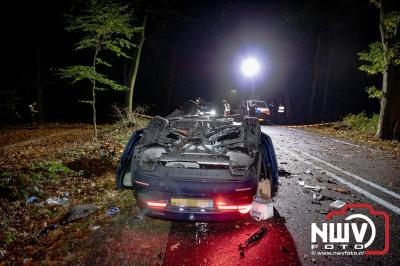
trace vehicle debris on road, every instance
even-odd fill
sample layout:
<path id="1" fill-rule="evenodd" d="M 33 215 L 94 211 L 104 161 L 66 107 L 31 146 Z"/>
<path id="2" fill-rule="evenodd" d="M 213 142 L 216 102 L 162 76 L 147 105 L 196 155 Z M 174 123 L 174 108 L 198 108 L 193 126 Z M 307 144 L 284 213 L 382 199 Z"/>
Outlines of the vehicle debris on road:
<path id="1" fill-rule="evenodd" d="M 318 201 L 318 202 L 322 200 L 324 197 L 324 196 L 320 194 L 318 195 L 314 193 L 313 194 L 313 200 Z"/>
<path id="2" fill-rule="evenodd" d="M 114 206 L 113 206 L 109 208 L 106 213 L 108 216 L 113 216 L 119 213 L 120 212 L 119 208 L 118 208 Z"/>
<path id="3" fill-rule="evenodd" d="M 176 249 L 180 246 L 180 242 L 177 242 L 177 243 L 173 245 L 170 247 L 170 251 L 174 251 Z"/>
<path id="4" fill-rule="evenodd" d="M 95 231 L 101 228 L 101 226 L 97 226 L 99 225 L 91 227 L 91 230 L 94 231 Z"/>
<path id="5" fill-rule="evenodd" d="M 323 195 L 319 194 L 318 195 L 315 193 L 313 193 L 312 198 L 311 204 L 312 202 L 312 204 L 316 204 L 321 205 L 320 201 L 322 201 L 323 197 Z"/>
<path id="6" fill-rule="evenodd" d="M 302 181 L 299 181 L 298 184 L 301 188 L 303 192 L 308 193 L 308 194 L 312 192 L 319 192 L 317 193 L 321 192 L 322 189 L 326 189 L 327 188 L 316 185 L 309 185 L 304 183 L 306 182 Z"/>
<path id="7" fill-rule="evenodd" d="M 208 227 L 208 223 L 201 222 L 197 222 L 195 223 L 196 227 L 196 231 L 200 233 L 206 233 L 208 230 L 207 225 Z"/>
<path id="8" fill-rule="evenodd" d="M 329 179 L 326 181 L 330 184 L 336 184 L 334 185 L 338 184 L 334 181 L 335 180 Z"/>
<path id="9" fill-rule="evenodd" d="M 335 201 L 335 199 L 331 197 L 321 194 L 319 194 L 313 193 L 313 200 L 320 202 L 321 201 L 328 200 Z"/>
<path id="10" fill-rule="evenodd" d="M 344 202 L 340 200 L 337 200 L 333 202 L 329 205 L 332 207 L 338 209 L 340 209 L 346 205 L 346 202 Z"/>
<path id="11" fill-rule="evenodd" d="M 62 206 L 69 205 L 69 199 L 66 197 L 61 198 L 55 197 L 51 197 L 53 198 L 48 198 L 45 202 L 47 205 L 52 206 Z"/>
<path id="12" fill-rule="evenodd" d="M 351 194 L 350 190 L 349 190 L 345 188 L 334 188 L 330 189 L 330 190 L 344 194 Z"/>
<path id="13" fill-rule="evenodd" d="M 69 223 L 88 216 L 93 213 L 97 211 L 98 209 L 95 205 L 91 204 L 87 204 L 83 205 L 77 205 L 71 208 L 68 212 L 64 217 L 61 222 L 62 225 Z"/>
<path id="14" fill-rule="evenodd" d="M 302 188 L 305 190 L 318 192 L 322 192 L 320 191 L 323 189 L 325 188 L 317 185 L 304 185 Z"/>
<path id="15" fill-rule="evenodd" d="M 26 204 L 31 204 L 35 202 L 35 200 L 36 202 L 38 198 L 36 196 L 32 196 L 30 197 L 26 200 Z"/>
<path id="16" fill-rule="evenodd" d="M 278 171 L 278 176 L 282 176 L 288 178 L 292 176 L 292 174 L 284 169 L 283 168 L 279 168 Z"/>
<path id="17" fill-rule="evenodd" d="M 259 197 L 256 197 L 252 204 L 252 208 L 250 212 L 250 215 L 257 221 L 265 220 L 273 217 L 274 215 L 273 209 L 273 205 L 271 200 L 266 200 Z"/>
<path id="18" fill-rule="evenodd" d="M 239 247 L 240 255 L 243 256 L 245 255 L 245 250 L 250 246 L 258 241 L 264 236 L 267 231 L 267 230 L 266 226 L 261 226 L 258 230 L 253 233 L 244 243 L 239 244 Z"/>

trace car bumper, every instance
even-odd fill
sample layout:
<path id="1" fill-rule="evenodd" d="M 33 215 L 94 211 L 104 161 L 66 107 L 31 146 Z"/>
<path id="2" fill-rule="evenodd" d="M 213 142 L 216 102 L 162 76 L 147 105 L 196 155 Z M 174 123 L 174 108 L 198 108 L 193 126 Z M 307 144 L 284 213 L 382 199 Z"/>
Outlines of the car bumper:
<path id="1" fill-rule="evenodd" d="M 197 211 L 179 211 L 168 209 L 159 210 L 155 209 L 146 209 L 146 216 L 163 219 L 170 220 L 185 221 L 208 222 L 217 222 L 232 221 L 241 219 L 246 217 L 250 214 L 247 213 L 243 214 L 236 212 L 228 212 L 224 213 L 220 212 L 209 212 L 205 213 Z"/>
<path id="2" fill-rule="evenodd" d="M 255 178 L 251 178 L 241 181 L 236 181 L 232 182 L 228 181 L 208 182 L 192 180 L 180 180 L 136 175 L 134 184 L 136 201 L 139 207 L 146 210 L 147 216 L 171 220 L 192 221 L 204 222 L 237 220 L 248 216 L 247 207 L 251 205 L 253 198 L 256 193 L 257 186 L 257 182 Z M 173 203 L 171 199 L 185 199 L 207 201 L 211 203 L 206 207 L 178 205 Z M 220 209 L 219 205 L 221 201 L 228 202 L 228 206 L 238 206 L 238 209 Z M 162 202 L 166 206 L 150 206 L 149 203 Z"/>

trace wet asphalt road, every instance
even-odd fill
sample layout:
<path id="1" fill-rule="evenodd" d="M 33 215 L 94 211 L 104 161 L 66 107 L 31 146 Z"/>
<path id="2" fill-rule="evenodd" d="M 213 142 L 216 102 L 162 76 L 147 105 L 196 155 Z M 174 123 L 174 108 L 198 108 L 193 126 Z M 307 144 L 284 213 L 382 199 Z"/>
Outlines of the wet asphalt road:
<path id="1" fill-rule="evenodd" d="M 118 227 L 121 232 L 113 232 L 112 236 L 104 232 L 106 236 L 98 235 L 95 248 L 87 264 L 136 265 L 152 264 L 167 265 L 366 265 L 400 265 L 399 238 L 400 197 L 399 193 L 400 167 L 400 159 L 391 157 L 380 151 L 350 143 L 291 128 L 265 126 L 261 129 L 272 137 L 281 174 L 278 194 L 274 199 L 275 217 L 259 223 L 250 218 L 228 223 L 210 223 L 206 225 L 182 222 L 173 222 L 147 218 L 140 220 L 134 220 L 131 212 L 120 218 L 125 225 Z M 311 245 L 311 223 L 316 223 L 321 227 L 321 222 L 327 222 L 326 214 L 335 209 L 329 206 L 335 199 L 350 203 L 369 203 L 377 210 L 386 212 L 390 220 L 389 227 L 389 252 L 384 256 L 330 255 L 312 254 Z M 262 225 L 267 226 L 267 232 L 257 243 L 247 249 L 244 256 L 239 255 L 238 245 L 243 242 Z M 384 218 L 373 218 L 376 228 L 376 239 L 369 249 L 381 250 L 385 244 Z M 321 194 L 328 199 L 313 204 L 313 195 L 299 186 L 299 180 L 309 185 L 317 185 L 323 187 Z M 354 214 L 361 213 L 368 214 L 364 209 L 354 209 L 348 213 Z M 334 217 L 331 221 L 344 221 L 339 217 Z M 371 232 L 367 229 L 366 240 L 370 238 Z M 353 238 L 349 245 L 355 247 Z M 361 227 L 360 220 L 352 220 L 357 222 Z M 324 251 L 322 248 L 315 251 Z"/>
<path id="2" fill-rule="evenodd" d="M 400 197 L 399 193 L 400 169 L 400 158 L 394 158 L 379 151 L 351 143 L 291 128 L 275 127 L 263 127 L 263 131 L 271 136 L 275 147 L 279 166 L 291 174 L 288 178 L 281 176 L 279 191 L 275 201 L 275 207 L 286 220 L 285 224 L 295 243 L 302 264 L 336 265 L 362 265 L 366 263 L 374 265 L 399 265 L 399 237 Z M 377 210 L 385 211 L 389 215 L 390 223 L 390 250 L 385 256 L 329 256 L 311 255 L 311 231 L 310 226 L 312 222 L 326 222 L 325 214 L 332 209 L 330 200 L 322 201 L 320 205 L 311 203 L 312 195 L 306 194 L 299 188 L 298 181 L 303 181 L 307 184 L 320 186 L 333 189 L 340 188 L 348 190 L 351 194 L 345 194 L 326 189 L 322 190 L 321 194 L 350 203 L 369 203 Z M 383 219 L 375 219 L 376 227 L 377 249 L 382 248 L 384 240 L 384 226 Z M 357 209 L 352 212 L 357 213 Z"/>

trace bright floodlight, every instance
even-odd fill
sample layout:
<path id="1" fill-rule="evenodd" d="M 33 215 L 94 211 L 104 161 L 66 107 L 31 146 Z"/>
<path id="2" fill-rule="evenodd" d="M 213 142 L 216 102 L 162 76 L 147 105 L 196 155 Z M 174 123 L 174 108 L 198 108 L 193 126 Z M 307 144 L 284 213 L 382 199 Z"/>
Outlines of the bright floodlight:
<path id="1" fill-rule="evenodd" d="M 244 60 L 241 65 L 241 69 L 243 73 L 246 77 L 252 77 L 256 76 L 259 72 L 260 68 L 260 64 L 259 63 L 256 59 L 252 58 L 248 58 Z"/>

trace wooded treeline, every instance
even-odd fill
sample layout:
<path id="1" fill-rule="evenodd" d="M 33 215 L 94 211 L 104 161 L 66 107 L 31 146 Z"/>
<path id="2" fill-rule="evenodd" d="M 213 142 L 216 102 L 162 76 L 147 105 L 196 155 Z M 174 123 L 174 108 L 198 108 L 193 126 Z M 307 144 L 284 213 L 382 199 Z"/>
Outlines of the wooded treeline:
<path id="1" fill-rule="evenodd" d="M 365 110 L 369 113 L 379 112 L 379 100 L 367 98 L 366 87 L 385 88 L 381 78 L 386 74 L 391 88 L 398 88 L 398 67 L 394 65 L 387 66 L 389 75 L 382 72 L 382 76 L 367 76 L 357 69 L 366 61 L 360 62 L 357 53 L 368 51 L 370 43 L 379 42 L 395 47 L 398 40 L 397 30 L 390 29 L 393 34 L 382 41 L 379 29 L 386 16 L 398 9 L 396 1 L 384 1 L 386 8 L 382 10 L 377 6 L 381 1 L 299 1 L 255 2 L 221 0 L 212 6 L 202 3 L 163 1 L 150 1 L 120 2 L 121 6 L 126 6 L 133 13 L 130 24 L 134 33 L 127 38 L 135 47 L 124 47 L 129 58 L 113 57 L 107 52 L 105 56 L 112 67 L 100 66 L 106 69 L 103 74 L 126 88 L 122 92 L 102 91 L 96 94 L 99 120 L 103 122 L 111 119 L 111 105 L 116 102 L 121 106 L 130 107 L 137 103 L 149 105 L 151 113 L 166 114 L 186 99 L 200 96 L 217 103 L 232 89 L 245 93 L 247 84 L 240 80 L 232 66 L 237 62 L 233 59 L 246 48 L 252 46 L 265 51 L 268 71 L 256 85 L 260 98 L 285 104 L 289 123 L 307 123 L 336 120 L 349 113 Z M 59 8 L 46 2 L 40 11 L 43 15 L 33 36 L 38 36 L 38 44 L 29 48 L 29 57 L 23 56 L 29 63 L 22 67 L 16 63 L 9 69 L 29 74 L 25 75 L 11 74 L 2 91 L 2 115 L 12 122 L 29 116 L 25 106 L 37 99 L 43 120 L 77 120 L 90 117 L 90 109 L 77 101 L 90 98 L 91 94 L 86 89 L 90 83 L 75 84 L 71 86 L 67 80 L 59 81 L 55 74 L 57 69 L 84 64 L 93 56 L 89 52 L 81 51 L 74 52 L 74 44 L 83 37 L 77 33 L 65 33 L 65 13 L 77 17 L 87 6 L 67 3 Z M 383 138 L 398 137 L 398 109 L 388 108 L 386 112 L 390 118 L 390 122 L 382 124 L 380 129 L 387 128 L 387 134 L 377 134 Z M 399 99 L 395 90 L 389 89 L 381 106 L 395 106 Z M 40 32 L 45 31 L 50 20 L 56 21 L 48 31 L 57 33 L 53 38 Z M 64 99 L 67 103 L 57 103 L 57 97 Z M 17 55 L 16 61 L 21 62 Z"/>

